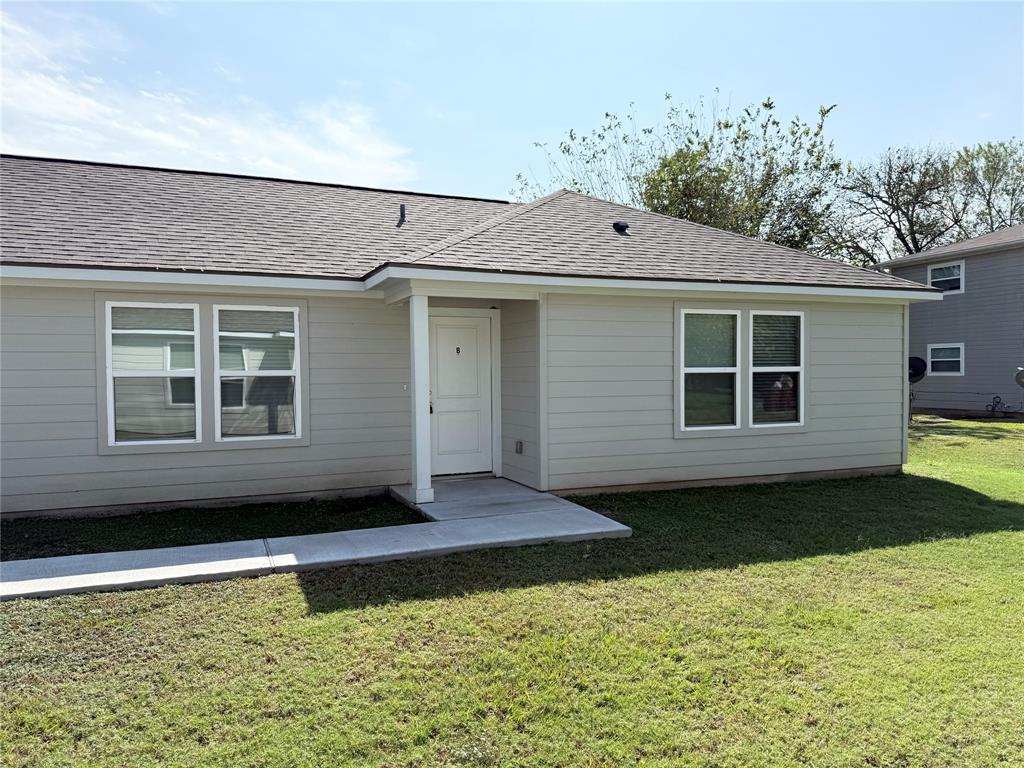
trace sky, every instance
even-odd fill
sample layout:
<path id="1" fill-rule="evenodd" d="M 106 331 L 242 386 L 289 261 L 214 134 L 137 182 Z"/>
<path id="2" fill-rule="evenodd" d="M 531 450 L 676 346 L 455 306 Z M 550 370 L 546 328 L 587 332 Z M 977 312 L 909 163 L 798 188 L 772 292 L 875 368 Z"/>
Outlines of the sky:
<path id="1" fill-rule="evenodd" d="M 263 175 L 474 196 L 509 198 L 518 171 L 544 180 L 546 163 L 535 142 L 556 145 L 568 130 L 587 131 L 600 124 L 605 111 L 628 112 L 632 103 L 641 124 L 656 124 L 663 115 L 666 92 L 685 107 L 705 97 L 736 108 L 771 96 L 781 116 L 814 119 L 819 106 L 835 104 L 828 131 L 842 157 L 869 160 L 890 145 L 962 144 L 1024 136 L 1024 3 L 586 3 L 548 4 L 152 3 L 64 4 L 5 2 L 2 11 L 0 146 L 4 152 Z"/>

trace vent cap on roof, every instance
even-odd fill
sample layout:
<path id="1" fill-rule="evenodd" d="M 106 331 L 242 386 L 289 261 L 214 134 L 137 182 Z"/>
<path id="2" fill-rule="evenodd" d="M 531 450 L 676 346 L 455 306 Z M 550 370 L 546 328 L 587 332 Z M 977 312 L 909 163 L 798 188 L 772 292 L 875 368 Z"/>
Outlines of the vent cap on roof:
<path id="1" fill-rule="evenodd" d="M 620 234 L 625 234 L 629 227 L 628 223 L 624 221 L 617 221 L 613 222 L 612 226 L 615 231 Z"/>

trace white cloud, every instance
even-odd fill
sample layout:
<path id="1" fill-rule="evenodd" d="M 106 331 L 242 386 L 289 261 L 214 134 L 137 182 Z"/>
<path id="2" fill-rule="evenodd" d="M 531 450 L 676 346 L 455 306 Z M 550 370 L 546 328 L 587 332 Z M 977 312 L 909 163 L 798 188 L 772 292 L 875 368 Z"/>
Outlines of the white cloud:
<path id="1" fill-rule="evenodd" d="M 47 24 L 46 35 L 6 13 L 0 15 L 3 50 L 0 144 L 4 152 L 268 175 L 377 186 L 405 186 L 417 177 L 408 149 L 384 137 L 375 124 L 371 108 L 331 97 L 287 115 L 277 112 L 241 93 L 229 103 L 206 104 L 191 91 L 160 86 L 142 90 L 89 72 L 90 57 L 100 51 L 117 50 L 122 43 L 115 31 L 76 16 L 71 24 Z"/>

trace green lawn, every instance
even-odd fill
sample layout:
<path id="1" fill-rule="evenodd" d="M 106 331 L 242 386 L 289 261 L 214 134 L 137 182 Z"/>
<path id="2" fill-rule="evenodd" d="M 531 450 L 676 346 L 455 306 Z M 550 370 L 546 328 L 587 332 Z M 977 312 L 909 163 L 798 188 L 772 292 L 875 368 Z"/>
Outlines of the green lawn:
<path id="1" fill-rule="evenodd" d="M 537 766 L 1024 766 L 1024 424 L 956 422 L 915 426 L 910 468 L 905 476 L 786 485 L 606 496 L 586 501 L 634 527 L 633 539 L 482 552 L 445 558 L 114 594 L 100 594 L 8 603 L 0 607 L 0 764 L 43 766 Z"/>

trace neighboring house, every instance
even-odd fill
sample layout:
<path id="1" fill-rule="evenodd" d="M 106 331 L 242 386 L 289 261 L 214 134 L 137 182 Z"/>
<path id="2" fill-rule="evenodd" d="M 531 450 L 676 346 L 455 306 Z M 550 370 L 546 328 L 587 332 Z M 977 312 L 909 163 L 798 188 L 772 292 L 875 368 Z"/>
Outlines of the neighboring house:
<path id="1" fill-rule="evenodd" d="M 927 376 L 913 387 L 913 408 L 918 411 L 983 413 L 1004 410 L 1024 413 L 1024 391 L 1014 380 L 1018 367 L 1024 366 L 1024 225 L 1003 229 L 965 241 L 886 262 L 877 266 L 895 276 L 943 290 L 943 302 L 915 305 L 910 312 L 910 354 L 926 360 Z"/>
<path id="2" fill-rule="evenodd" d="M 5 513 L 175 504 L 192 501 L 373 492 L 405 483 L 419 502 L 431 500 L 433 474 L 494 473 L 538 489 L 559 491 L 793 478 L 897 471 L 907 455 L 906 321 L 910 302 L 941 298 L 939 291 L 905 280 L 563 190 L 527 204 L 238 176 L 7 156 L 2 159 L 2 502 Z"/>

